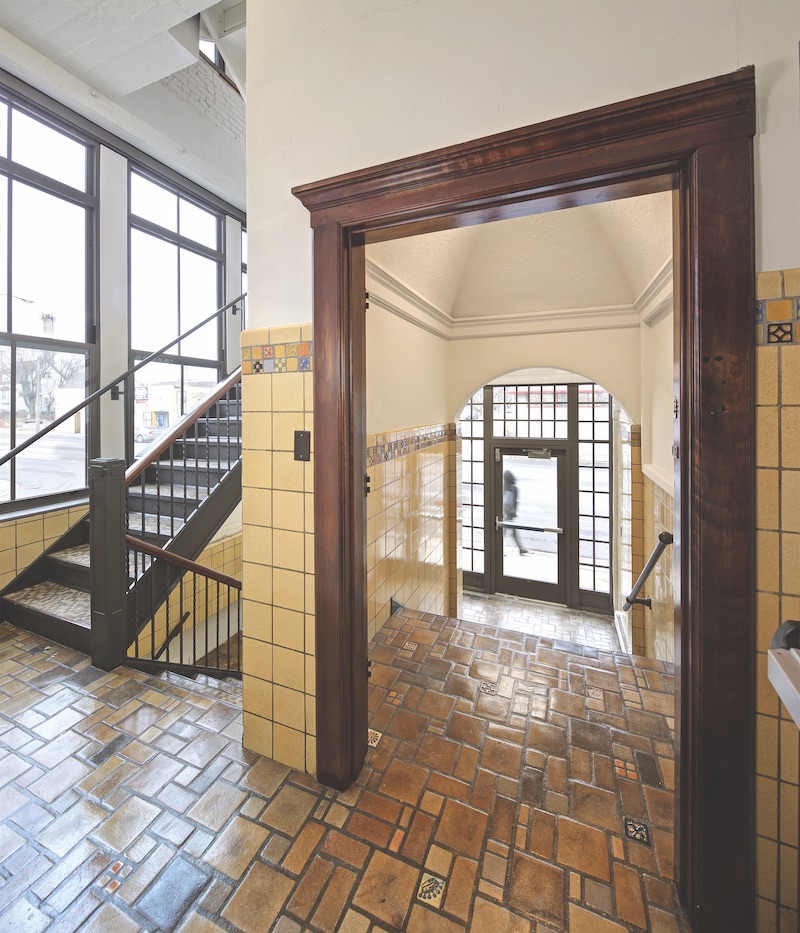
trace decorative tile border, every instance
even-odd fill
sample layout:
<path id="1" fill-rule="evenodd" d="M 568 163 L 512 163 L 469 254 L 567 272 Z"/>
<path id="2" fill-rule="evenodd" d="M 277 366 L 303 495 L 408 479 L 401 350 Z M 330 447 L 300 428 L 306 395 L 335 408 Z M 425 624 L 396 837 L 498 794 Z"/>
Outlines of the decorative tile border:
<path id="1" fill-rule="evenodd" d="M 272 344 L 261 344 L 242 348 L 242 374 L 268 374 L 290 372 L 310 372 L 313 368 L 313 340 Z"/>
<path id="2" fill-rule="evenodd" d="M 417 435 L 399 438 L 395 440 L 376 444 L 367 448 L 367 467 L 394 460 L 411 453 L 454 439 L 458 436 L 458 427 L 454 424 L 442 424 L 423 429 Z M 388 435 L 378 435 L 378 437 L 385 437 Z"/>
<path id="3" fill-rule="evenodd" d="M 758 298 L 755 309 L 756 345 L 800 344 L 800 297 L 798 297 L 798 285 L 800 285 L 800 268 L 773 272 L 758 273 L 757 278 L 757 290 Z"/>

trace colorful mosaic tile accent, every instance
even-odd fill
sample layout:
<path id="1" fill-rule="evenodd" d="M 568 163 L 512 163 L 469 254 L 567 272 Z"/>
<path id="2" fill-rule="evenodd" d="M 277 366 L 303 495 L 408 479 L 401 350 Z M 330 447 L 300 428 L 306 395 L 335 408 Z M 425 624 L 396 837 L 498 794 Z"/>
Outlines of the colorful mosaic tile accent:
<path id="1" fill-rule="evenodd" d="M 797 291 L 798 270 L 785 270 L 777 273 L 761 273 L 758 277 L 758 286 L 760 297 L 755 306 L 756 343 L 760 345 L 800 343 L 800 297 L 792 293 Z"/>
<path id="2" fill-rule="evenodd" d="M 289 343 L 265 344 L 242 348 L 242 375 L 253 374 L 268 374 L 290 372 L 311 372 L 313 368 L 313 341 L 302 341 Z"/>
<path id="3" fill-rule="evenodd" d="M 367 467 L 382 463 L 392 461 L 408 454 L 434 446 L 448 440 L 455 439 L 458 435 L 458 428 L 452 424 L 434 426 L 418 435 L 409 437 L 403 437 L 390 442 L 374 445 L 367 448 Z"/>

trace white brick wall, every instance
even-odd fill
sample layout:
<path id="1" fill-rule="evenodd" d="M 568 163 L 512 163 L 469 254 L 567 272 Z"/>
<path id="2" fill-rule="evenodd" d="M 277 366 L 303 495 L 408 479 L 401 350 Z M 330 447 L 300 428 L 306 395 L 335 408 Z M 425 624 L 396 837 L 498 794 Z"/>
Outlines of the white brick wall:
<path id="1" fill-rule="evenodd" d="M 212 67 L 204 61 L 200 61 L 162 80 L 162 85 L 233 140 L 244 142 L 246 133 L 246 108 L 243 99 L 233 87 Z"/>

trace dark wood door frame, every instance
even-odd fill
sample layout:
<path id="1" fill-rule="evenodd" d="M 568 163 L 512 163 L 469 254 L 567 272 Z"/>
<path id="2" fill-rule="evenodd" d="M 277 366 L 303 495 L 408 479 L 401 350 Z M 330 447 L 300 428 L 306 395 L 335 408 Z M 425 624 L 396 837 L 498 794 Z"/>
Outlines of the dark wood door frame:
<path id="1" fill-rule="evenodd" d="M 342 789 L 358 776 L 367 746 L 367 631 L 364 581 L 365 465 L 364 243 L 672 188 L 679 221 L 676 225 L 677 364 L 676 567 L 677 732 L 676 863 L 681 894 L 697 933 L 754 929 L 754 349 L 752 314 L 755 288 L 752 138 L 755 132 L 755 70 L 751 66 L 735 73 L 295 188 L 294 193 L 311 212 L 314 253 L 316 603 L 318 778 Z"/>

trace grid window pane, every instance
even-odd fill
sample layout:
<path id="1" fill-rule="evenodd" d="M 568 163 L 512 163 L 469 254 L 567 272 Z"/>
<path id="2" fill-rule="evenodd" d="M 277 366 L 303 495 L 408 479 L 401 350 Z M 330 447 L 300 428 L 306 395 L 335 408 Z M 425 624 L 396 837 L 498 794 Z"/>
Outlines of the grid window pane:
<path id="1" fill-rule="evenodd" d="M 178 195 L 134 172 L 131 172 L 131 212 L 136 215 L 174 232 L 178 231 Z"/>
<path id="2" fill-rule="evenodd" d="M 484 488 L 483 393 L 482 388 L 468 401 L 462 410 L 459 421 L 462 438 L 462 523 L 463 527 L 462 544 L 462 563 L 464 571 L 482 574 L 484 570 Z"/>
<path id="3" fill-rule="evenodd" d="M 213 249 L 218 249 L 218 233 L 219 227 L 217 215 L 181 198 L 179 204 L 179 231 L 181 235 Z"/>
<path id="4" fill-rule="evenodd" d="M 81 342 L 86 339 L 86 209 L 19 182 L 14 182 L 12 188 L 12 331 L 21 334 L 52 337 Z"/>
<path id="5" fill-rule="evenodd" d="M 12 109 L 11 157 L 13 161 L 85 193 L 87 185 L 87 147 L 63 133 L 16 109 Z"/>
<path id="6" fill-rule="evenodd" d="M 605 593 L 610 593 L 610 548 L 609 543 L 610 517 L 610 427 L 611 407 L 609 393 L 592 383 L 578 386 L 579 406 L 579 532 L 579 584 L 581 589 Z"/>

